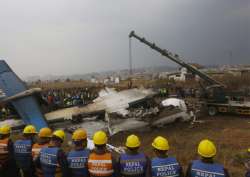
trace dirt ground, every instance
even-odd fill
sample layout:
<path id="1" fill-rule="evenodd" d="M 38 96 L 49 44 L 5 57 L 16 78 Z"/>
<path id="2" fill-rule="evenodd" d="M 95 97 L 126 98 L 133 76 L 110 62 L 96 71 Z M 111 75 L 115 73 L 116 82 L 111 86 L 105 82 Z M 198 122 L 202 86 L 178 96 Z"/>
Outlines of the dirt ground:
<path id="1" fill-rule="evenodd" d="M 128 132 L 120 133 L 114 136 L 110 139 L 110 143 L 117 146 L 121 146 L 125 143 L 126 136 L 132 133 L 139 135 L 142 141 L 142 145 L 140 150 L 146 153 L 149 157 L 153 157 L 153 153 L 151 145 L 152 141 L 156 136 L 160 135 L 166 137 L 169 141 L 171 150 L 170 148 L 169 154 L 176 157 L 179 161 L 185 170 L 186 170 L 188 163 L 193 159 L 199 158 L 196 153 L 198 144 L 202 139 L 207 138 L 215 142 L 217 147 L 217 152 L 216 161 L 223 163 L 228 170 L 232 177 L 243 177 L 245 173 L 245 170 L 243 162 L 246 157 L 246 150 L 250 145 L 250 118 L 239 117 L 233 116 L 218 116 L 213 118 L 207 117 L 201 119 L 205 123 L 196 123 L 192 128 L 190 123 L 177 123 L 165 126 L 164 128 L 158 128 L 152 129 L 148 131 Z"/>
<path id="2" fill-rule="evenodd" d="M 125 142 L 127 136 L 133 133 L 139 136 L 141 140 L 141 146 L 140 150 L 146 153 L 149 157 L 153 157 L 153 152 L 151 144 L 153 140 L 156 136 L 163 136 L 167 138 L 170 145 L 169 156 L 175 156 L 184 168 L 185 173 L 187 166 L 191 160 L 199 158 L 196 152 L 198 144 L 202 139 L 206 138 L 214 141 L 217 147 L 217 152 L 216 161 L 224 164 L 224 165 L 229 171 L 231 177 L 244 177 L 246 170 L 243 163 L 247 157 L 246 151 L 250 146 L 250 117 L 224 116 L 220 116 L 222 115 L 211 118 L 212 117 L 205 117 L 199 120 L 205 121 L 202 123 L 197 123 L 191 126 L 190 122 L 183 123 L 179 122 L 172 124 L 167 125 L 161 128 L 156 128 L 148 130 L 128 131 L 116 134 L 109 139 L 109 143 L 115 146 L 124 146 Z M 67 153 L 71 148 L 68 143 L 64 143 L 64 149 Z M 21 134 L 16 134 L 12 136 L 13 140 L 16 140 Z M 70 136 L 66 139 L 70 140 Z"/>

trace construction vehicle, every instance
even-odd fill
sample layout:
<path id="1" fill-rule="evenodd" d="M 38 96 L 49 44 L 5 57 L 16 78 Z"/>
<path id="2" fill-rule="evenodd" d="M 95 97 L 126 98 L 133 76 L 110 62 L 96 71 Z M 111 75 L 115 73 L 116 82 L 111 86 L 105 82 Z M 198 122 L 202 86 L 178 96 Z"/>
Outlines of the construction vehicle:
<path id="1" fill-rule="evenodd" d="M 131 31 L 129 35 L 130 40 L 132 37 L 138 40 L 151 48 L 167 58 L 185 68 L 193 74 L 198 76 L 203 79 L 206 83 L 206 87 L 202 87 L 203 93 L 202 91 L 202 96 L 204 103 L 205 104 L 209 115 L 212 116 L 216 115 L 218 113 L 231 113 L 241 115 L 250 115 L 250 102 L 247 102 L 241 99 L 237 101 L 235 101 L 235 94 L 229 94 L 226 90 L 226 86 L 218 81 L 210 77 L 210 76 L 191 65 L 187 63 L 176 54 L 174 54 L 169 51 L 165 49 L 162 49 L 155 44 L 148 41 L 144 38 L 139 36 L 133 31 Z"/>

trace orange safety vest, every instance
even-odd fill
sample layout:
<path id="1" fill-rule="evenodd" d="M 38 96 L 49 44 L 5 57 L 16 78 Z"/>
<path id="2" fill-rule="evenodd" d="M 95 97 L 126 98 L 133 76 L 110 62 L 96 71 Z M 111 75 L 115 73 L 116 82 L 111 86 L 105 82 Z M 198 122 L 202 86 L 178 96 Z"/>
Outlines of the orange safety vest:
<path id="1" fill-rule="evenodd" d="M 39 155 L 41 148 L 45 147 L 49 147 L 48 146 L 47 142 L 46 144 L 41 144 L 43 145 L 36 143 L 32 146 L 32 155 L 33 161 L 36 160 L 36 159 Z"/>
<path id="2" fill-rule="evenodd" d="M 0 168 L 3 164 L 7 163 L 9 154 L 8 146 L 9 140 L 9 138 L 4 138 L 6 139 L 0 139 Z"/>
<path id="3" fill-rule="evenodd" d="M 104 177 L 112 176 L 113 172 L 114 172 L 112 162 L 112 156 L 110 152 L 107 152 L 103 154 L 98 154 L 94 152 L 91 152 L 88 159 L 88 169 L 91 176 Z"/>
<path id="4" fill-rule="evenodd" d="M 35 159 L 38 158 L 40 152 L 43 147 L 48 147 L 48 146 L 47 142 L 46 144 L 41 144 L 43 145 L 36 143 L 32 146 L 32 155 L 33 161 L 37 160 Z M 35 174 L 39 177 L 44 177 L 44 176 L 41 169 L 40 168 L 36 168 L 36 170 Z"/>

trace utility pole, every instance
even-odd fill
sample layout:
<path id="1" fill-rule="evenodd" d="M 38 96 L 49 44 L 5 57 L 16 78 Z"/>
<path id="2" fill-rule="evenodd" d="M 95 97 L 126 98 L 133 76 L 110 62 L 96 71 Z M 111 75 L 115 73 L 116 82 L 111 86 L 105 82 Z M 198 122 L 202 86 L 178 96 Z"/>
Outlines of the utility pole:
<path id="1" fill-rule="evenodd" d="M 230 66 L 233 62 L 232 63 L 233 54 L 231 49 L 229 52 L 229 64 Z"/>
<path id="2" fill-rule="evenodd" d="M 132 41 L 130 37 L 129 38 L 129 79 L 128 88 L 132 88 L 132 73 L 133 75 L 132 66 Z"/>
<path id="3" fill-rule="evenodd" d="M 132 41 L 130 37 L 129 40 L 129 73 L 131 78 L 132 76 L 133 73 L 132 72 Z"/>

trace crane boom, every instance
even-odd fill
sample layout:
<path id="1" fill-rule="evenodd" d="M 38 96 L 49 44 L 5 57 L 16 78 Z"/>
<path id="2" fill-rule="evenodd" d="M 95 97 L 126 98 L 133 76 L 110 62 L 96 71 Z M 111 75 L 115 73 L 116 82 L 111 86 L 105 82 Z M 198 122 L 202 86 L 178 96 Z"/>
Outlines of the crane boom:
<path id="1" fill-rule="evenodd" d="M 155 50 L 164 56 L 168 58 L 174 62 L 182 66 L 183 67 L 187 68 L 187 70 L 188 70 L 194 74 L 198 75 L 200 77 L 210 84 L 211 85 L 215 85 L 223 87 L 225 86 L 221 83 L 212 78 L 203 72 L 197 69 L 196 68 L 180 59 L 178 55 L 174 55 L 170 52 L 165 49 L 162 49 L 155 44 L 148 41 L 144 38 L 143 37 L 139 37 L 134 31 L 131 31 L 129 35 L 129 38 L 131 38 L 133 37 L 137 39 L 141 42 L 152 48 L 154 50 Z"/>

